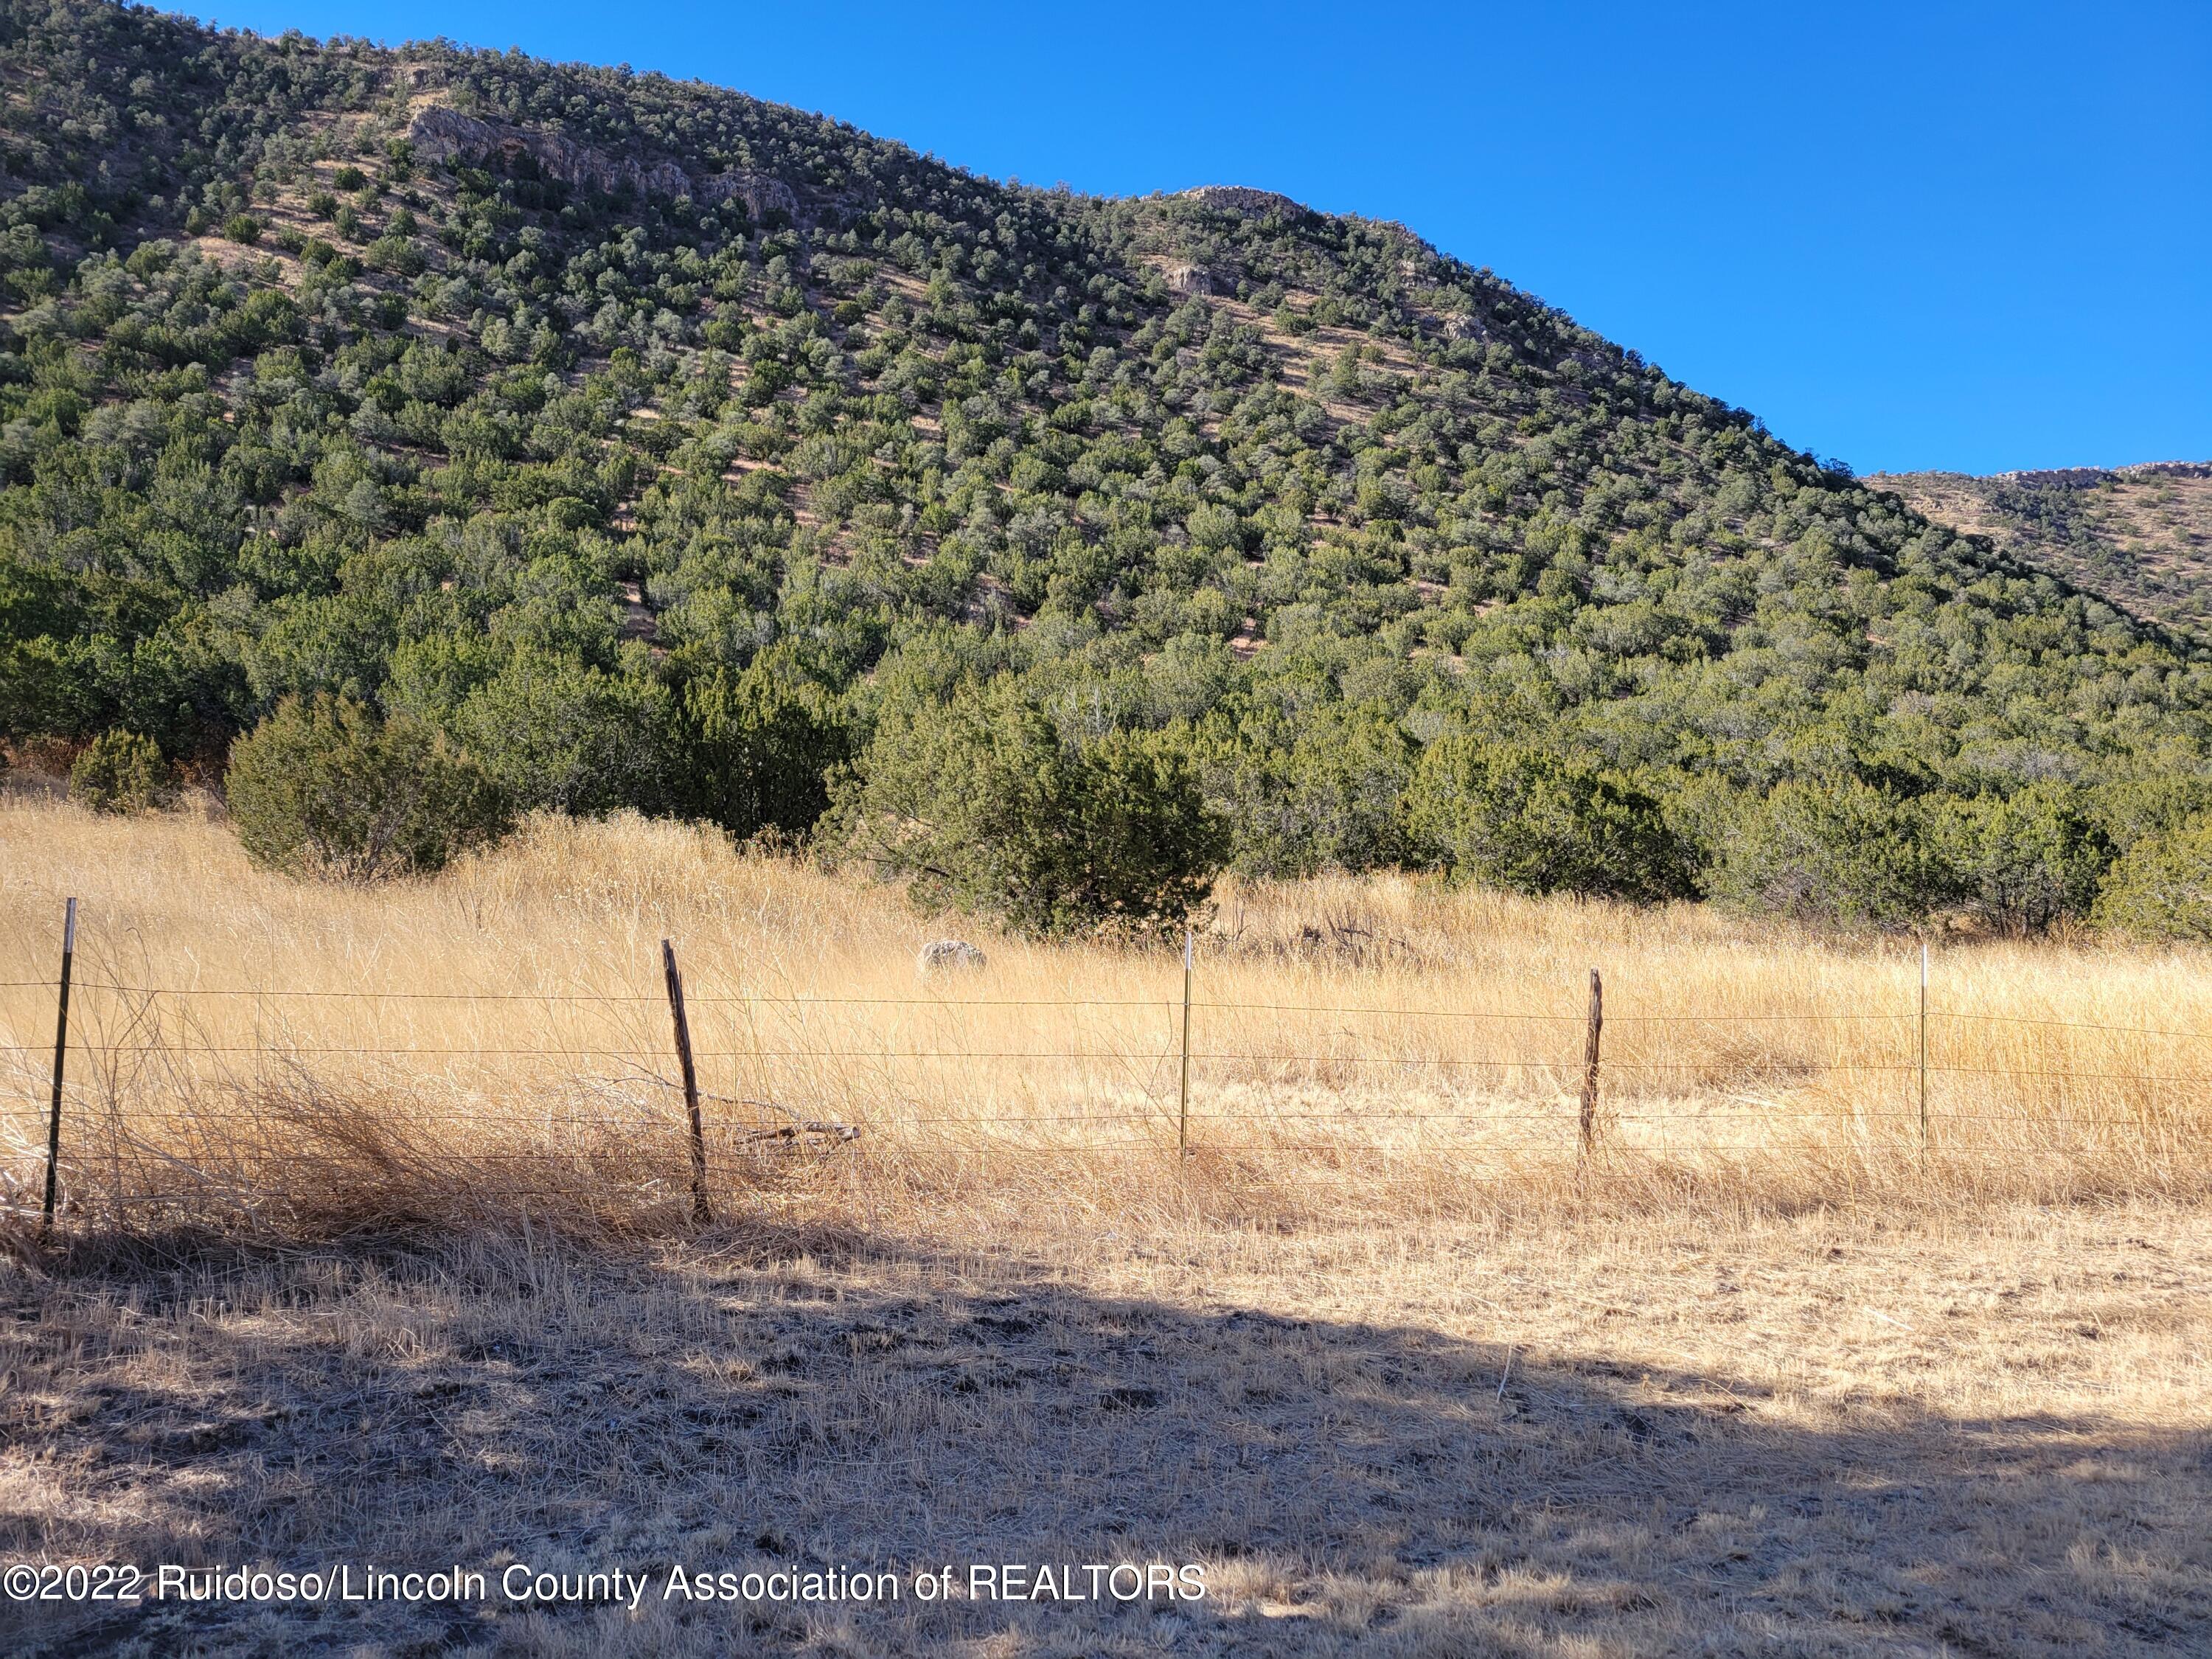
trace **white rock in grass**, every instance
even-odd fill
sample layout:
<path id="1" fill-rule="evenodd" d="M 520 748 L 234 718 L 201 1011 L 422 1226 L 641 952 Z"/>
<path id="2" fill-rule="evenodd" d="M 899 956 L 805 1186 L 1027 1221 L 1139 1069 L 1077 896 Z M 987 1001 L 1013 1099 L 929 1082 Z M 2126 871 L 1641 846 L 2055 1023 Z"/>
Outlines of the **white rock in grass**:
<path id="1" fill-rule="evenodd" d="M 925 977 L 943 971 L 980 969 L 986 966 L 987 957 L 980 949 L 965 941 L 956 939 L 939 939 L 922 945 L 916 959 L 917 975 Z"/>

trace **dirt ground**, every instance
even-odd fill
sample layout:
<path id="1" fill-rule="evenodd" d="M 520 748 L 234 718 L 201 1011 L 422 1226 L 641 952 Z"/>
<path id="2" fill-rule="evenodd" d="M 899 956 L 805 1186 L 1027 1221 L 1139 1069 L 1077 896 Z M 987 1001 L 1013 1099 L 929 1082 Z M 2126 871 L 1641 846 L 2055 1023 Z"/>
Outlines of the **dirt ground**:
<path id="1" fill-rule="evenodd" d="M 488 1595 L 448 1603 L 6 1605 L 0 1639 L 15 1654 L 848 1654 L 1091 1655 L 2176 1654 L 2212 1646 L 2212 1214 L 2140 1205 L 1942 1214 L 1434 1224 L 1351 1231 L 1097 1232 L 1048 1216 L 1000 1241 L 726 1236 L 628 1255 L 508 1243 L 24 1258 L 0 1271 L 0 1559 L 483 1571 Z M 1205 1599 L 966 1600 L 972 1565 L 1202 1565 Z M 891 1570 L 907 1590 L 895 1604 L 667 1599 L 675 1564 L 691 1572 Z M 647 1583 L 640 1604 L 508 1602 L 501 1571 L 623 1571 Z M 949 1565 L 960 1599 L 921 1603 L 911 1581 Z"/>

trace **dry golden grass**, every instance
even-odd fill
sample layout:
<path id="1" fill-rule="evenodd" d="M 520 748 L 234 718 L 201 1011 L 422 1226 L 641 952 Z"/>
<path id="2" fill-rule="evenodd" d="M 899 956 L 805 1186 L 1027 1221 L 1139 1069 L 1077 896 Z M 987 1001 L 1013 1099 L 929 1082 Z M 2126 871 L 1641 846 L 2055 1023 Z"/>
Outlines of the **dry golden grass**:
<path id="1" fill-rule="evenodd" d="M 49 979 L 62 895 L 84 899 L 82 978 L 198 995 L 83 994 L 67 1222 L 57 1248 L 0 1259 L 0 1559 L 550 1568 L 648 1574 L 641 1607 L 0 1607 L 9 1653 L 678 1654 L 1243 1655 L 2143 1655 L 2192 1650 L 2212 1624 L 2212 1237 L 2201 1084 L 2202 1060 L 2191 1031 L 2212 1014 L 2212 981 L 2197 957 L 1990 945 L 1938 955 L 1934 1024 L 1934 1150 L 1923 1160 L 1910 1073 L 1917 957 L 1756 931 L 1704 913 L 1525 904 L 1392 880 L 1228 893 L 1200 956 L 1191 1161 L 1173 1158 L 1175 956 L 985 938 L 981 974 L 918 982 L 913 950 L 938 931 L 877 894 L 666 824 L 538 823 L 519 844 L 434 882 L 366 891 L 289 884 L 246 867 L 222 828 L 185 815 L 121 824 L 22 798 L 0 803 L 1 979 Z M 1063 1561 L 1201 1563 L 1202 1604 L 687 1607 L 659 1599 L 667 1566 L 890 1568 Z M 863 1127 L 842 1145 L 742 1141 L 783 1110 L 715 1105 L 714 1228 L 691 1231 L 676 1118 L 657 948 L 665 933 L 683 951 L 709 1090 Z M 6 990 L 17 1182 L 34 1178 L 51 996 Z M 1607 975 L 1606 1149 L 1584 1177 L 1573 1152 L 1585 973 Z"/>
<path id="2" fill-rule="evenodd" d="M 413 1253 L 349 1249 L 172 1259 L 78 1254 L 0 1267 L 0 1559 L 322 1566 L 623 1569 L 654 1581 L 641 1608 L 368 1605 L 318 1613 L 217 1606 L 0 1608 L 0 1646 L 15 1654 L 629 1656 L 803 1654 L 1396 1656 L 2073 1656 L 2198 1653 L 2212 1621 L 2212 1221 L 2203 1208 L 2135 1203 L 1893 1215 L 1878 1206 L 1743 1221 L 1691 1210 L 1534 1227 L 1462 1220 L 1266 1231 L 1194 1223 L 1083 1229 L 1058 1216 L 843 1246 L 753 1230 L 710 1243 L 580 1254 L 479 1238 Z M 944 1563 L 1201 1563 L 1210 1594 L 1200 1605 L 690 1606 L 661 1599 L 667 1567 L 933 1570 Z"/>
<path id="3" fill-rule="evenodd" d="M 918 979 L 915 948 L 938 931 L 881 891 L 784 860 L 740 856 L 708 831 L 664 823 L 536 821 L 515 843 L 429 881 L 368 890 L 294 883 L 252 870 L 221 825 L 189 813 L 125 823 L 21 795 L 0 803 L 0 981 L 8 1093 L 6 1176 L 23 1194 L 39 1180 L 61 896 L 83 901 L 65 1158 L 71 1200 L 85 1219 L 209 1223 L 300 1233 L 537 1203 L 564 1224 L 653 1225 L 688 1214 L 689 1158 L 661 982 L 659 939 L 678 942 L 708 1105 L 713 1184 L 739 1213 L 894 1218 L 915 1206 L 1056 1203 L 1104 1217 L 1135 1206 L 1304 1215 L 1516 1200 L 1559 1194 L 1666 1199 L 1690 1182 L 1799 1200 L 1871 1194 L 2186 1193 L 2203 1180 L 2212 976 L 2198 956 L 1996 944 L 1938 952 L 1930 1001 L 1928 1144 L 1920 1133 L 1917 953 L 1760 930 L 1691 906 L 1652 912 L 1454 892 L 1403 878 L 1228 890 L 1198 948 L 1188 1164 L 1176 1164 L 1181 969 L 1173 952 L 977 937 L 990 957 L 984 970 Z M 1578 1107 L 1589 969 L 1607 982 L 1599 1157 L 1578 1164 Z M 805 1131 L 807 1123 L 852 1126 L 854 1143 Z"/>

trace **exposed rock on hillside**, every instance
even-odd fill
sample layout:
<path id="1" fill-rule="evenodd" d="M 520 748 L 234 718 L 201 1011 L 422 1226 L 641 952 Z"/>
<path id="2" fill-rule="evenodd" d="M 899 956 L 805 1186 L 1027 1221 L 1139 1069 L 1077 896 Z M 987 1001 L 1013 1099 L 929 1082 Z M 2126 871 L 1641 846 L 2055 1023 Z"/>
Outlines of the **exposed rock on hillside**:
<path id="1" fill-rule="evenodd" d="M 1204 185 L 1181 192 L 1181 199 L 1196 202 L 1206 206 L 1260 217 L 1273 216 L 1296 217 L 1304 216 L 1310 210 L 1285 195 L 1251 187 L 1231 185 Z"/>
<path id="2" fill-rule="evenodd" d="M 1188 295 L 1209 295 L 1217 291 L 1212 279 L 1204 268 L 1192 264 L 1177 262 L 1168 265 L 1164 271 L 1164 280 L 1170 291 Z"/>
<path id="3" fill-rule="evenodd" d="M 644 162 L 630 157 L 615 156 L 556 134 L 491 123 L 434 103 L 416 111 L 408 131 L 418 155 L 428 161 L 494 164 L 510 173 L 526 155 L 544 176 L 574 188 L 681 197 L 711 205 L 734 199 L 742 203 L 751 217 L 757 221 L 779 210 L 796 217 L 799 204 L 790 186 L 777 178 L 732 169 L 697 178 L 672 161 Z"/>

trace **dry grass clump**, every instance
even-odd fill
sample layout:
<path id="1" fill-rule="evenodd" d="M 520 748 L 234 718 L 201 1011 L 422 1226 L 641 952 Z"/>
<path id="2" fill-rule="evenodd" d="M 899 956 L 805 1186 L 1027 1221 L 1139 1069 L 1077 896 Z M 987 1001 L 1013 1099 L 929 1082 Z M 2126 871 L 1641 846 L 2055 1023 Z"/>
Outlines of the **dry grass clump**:
<path id="1" fill-rule="evenodd" d="M 785 860 L 739 854 L 712 831 L 665 822 L 534 820 L 508 845 L 425 881 L 368 888 L 297 884 L 252 870 L 222 826 L 189 811 L 122 821 L 16 796 L 0 799 L 0 1047 L 5 1177 L 23 1194 L 40 1176 L 61 897 L 83 901 L 66 1127 L 68 1188 L 80 1215 L 139 1225 L 210 1224 L 299 1234 L 537 1212 L 581 1230 L 654 1230 L 690 1214 L 689 1151 L 660 979 L 659 939 L 678 943 L 707 1105 L 711 1183 L 726 1212 L 891 1224 L 943 1208 L 1297 1219 L 1560 1203 L 1663 1206 L 1693 1190 L 1784 1204 L 1834 1198 L 2195 1193 L 2204 1182 L 2212 974 L 2196 955 L 1996 943 L 1939 953 L 1930 998 L 1927 1140 L 1921 1136 L 1917 952 L 1754 927 L 1689 905 L 1649 910 L 1459 891 L 1401 876 L 1227 888 L 1198 948 L 1188 1160 L 1177 1160 L 1181 965 L 1170 951 L 1008 939 L 907 914 L 891 895 Z M 1607 987 L 1598 1157 L 1577 1157 L 1588 974 L 1597 966 Z M 915 946 L 955 926 L 988 952 L 983 969 L 918 979 Z"/>

